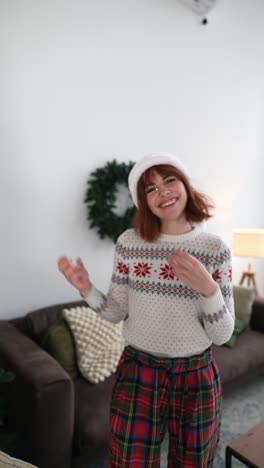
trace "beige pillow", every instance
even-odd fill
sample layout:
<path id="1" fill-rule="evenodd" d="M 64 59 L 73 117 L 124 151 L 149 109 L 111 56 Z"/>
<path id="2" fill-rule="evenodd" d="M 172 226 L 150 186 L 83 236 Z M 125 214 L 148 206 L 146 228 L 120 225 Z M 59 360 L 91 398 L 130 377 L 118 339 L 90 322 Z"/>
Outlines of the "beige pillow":
<path id="1" fill-rule="evenodd" d="M 233 288 L 234 302 L 235 315 L 241 320 L 248 326 L 249 326 L 250 319 L 252 310 L 252 307 L 256 294 L 255 290 L 252 288 L 241 286 L 235 286 L 234 284 Z"/>
<path id="2" fill-rule="evenodd" d="M 12 457 L 1 451 L 0 452 L 0 467 L 2 468 L 6 467 L 7 468 L 37 468 L 36 466 Z"/>
<path id="3" fill-rule="evenodd" d="M 83 377 L 93 383 L 98 383 L 115 372 L 119 360 L 124 347 L 124 340 L 122 336 L 122 323 L 116 324 L 109 322 L 102 318 L 90 308 L 84 306 L 70 309 L 64 309 L 63 314 L 72 332 L 76 348 L 78 367 Z"/>

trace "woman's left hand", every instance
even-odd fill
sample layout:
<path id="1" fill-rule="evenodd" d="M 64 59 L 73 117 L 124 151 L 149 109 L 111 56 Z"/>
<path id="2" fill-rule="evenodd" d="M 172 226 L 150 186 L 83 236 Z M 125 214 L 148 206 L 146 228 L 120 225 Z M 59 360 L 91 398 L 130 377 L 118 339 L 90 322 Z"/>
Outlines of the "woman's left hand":
<path id="1" fill-rule="evenodd" d="M 190 287 L 206 297 L 210 297 L 215 293 L 217 289 L 217 285 L 206 269 L 201 262 L 191 255 L 185 252 L 181 251 L 177 251 L 169 256 L 168 260 L 171 267 L 174 273 L 179 280 L 181 280 Z"/>

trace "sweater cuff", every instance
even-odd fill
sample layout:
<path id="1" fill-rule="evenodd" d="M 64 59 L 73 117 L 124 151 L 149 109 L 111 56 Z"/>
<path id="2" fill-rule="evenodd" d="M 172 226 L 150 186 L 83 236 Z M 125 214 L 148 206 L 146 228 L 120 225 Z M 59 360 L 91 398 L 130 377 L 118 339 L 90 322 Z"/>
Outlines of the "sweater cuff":
<path id="1" fill-rule="evenodd" d="M 212 296 L 208 297 L 201 296 L 200 300 L 201 302 L 202 309 L 205 314 L 210 314 L 214 313 L 214 312 L 222 309 L 225 304 L 220 287 L 217 284 L 217 289 L 215 293 Z"/>
<path id="2" fill-rule="evenodd" d="M 97 289 L 92 285 L 92 286 L 89 292 L 86 296 L 82 296 L 83 298 L 87 303 L 89 307 L 96 311 L 100 309 L 102 309 L 101 308 L 105 301 L 105 298 L 103 294 Z"/>

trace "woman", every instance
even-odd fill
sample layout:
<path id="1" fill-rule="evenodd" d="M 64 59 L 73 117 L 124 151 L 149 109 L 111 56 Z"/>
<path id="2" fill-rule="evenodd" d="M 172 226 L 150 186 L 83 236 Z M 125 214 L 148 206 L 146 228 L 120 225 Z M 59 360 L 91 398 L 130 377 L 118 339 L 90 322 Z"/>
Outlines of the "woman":
<path id="1" fill-rule="evenodd" d="M 80 292 L 88 304 L 104 318 L 115 323 L 124 320 L 123 333 L 127 344 L 119 362 L 113 392 L 111 410 L 110 461 L 109 468 L 158 468 L 160 464 L 160 448 L 165 432 L 169 432 L 168 467 L 201 468 L 212 467 L 215 453 L 220 434 L 221 414 L 221 386 L 218 369 L 212 356 L 211 343 L 220 345 L 229 340 L 234 327 L 234 317 L 231 275 L 230 250 L 219 237 L 205 232 L 199 228 L 199 223 L 211 217 L 209 211 L 211 206 L 206 197 L 192 187 L 189 174 L 184 165 L 173 155 L 166 153 L 159 153 L 146 156 L 136 163 L 129 176 L 129 189 L 137 209 L 133 228 L 124 232 L 117 241 L 112 279 L 108 295 L 104 295 L 93 286 L 81 259 L 74 265 L 64 256 L 59 261 L 59 269 Z"/>

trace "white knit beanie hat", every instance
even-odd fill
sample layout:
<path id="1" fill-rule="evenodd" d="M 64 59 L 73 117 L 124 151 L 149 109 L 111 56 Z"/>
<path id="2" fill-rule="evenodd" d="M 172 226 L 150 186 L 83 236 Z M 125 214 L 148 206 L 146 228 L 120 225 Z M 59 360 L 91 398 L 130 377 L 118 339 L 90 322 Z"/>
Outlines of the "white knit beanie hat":
<path id="1" fill-rule="evenodd" d="M 148 169 L 153 166 L 163 164 L 167 164 L 175 167 L 181 171 L 184 175 L 190 178 L 189 172 L 182 162 L 173 154 L 165 152 L 155 153 L 147 155 L 142 158 L 136 162 L 129 174 L 128 181 L 129 188 L 134 204 L 138 207 L 137 192 L 137 185 L 140 178 L 143 173 Z"/>

